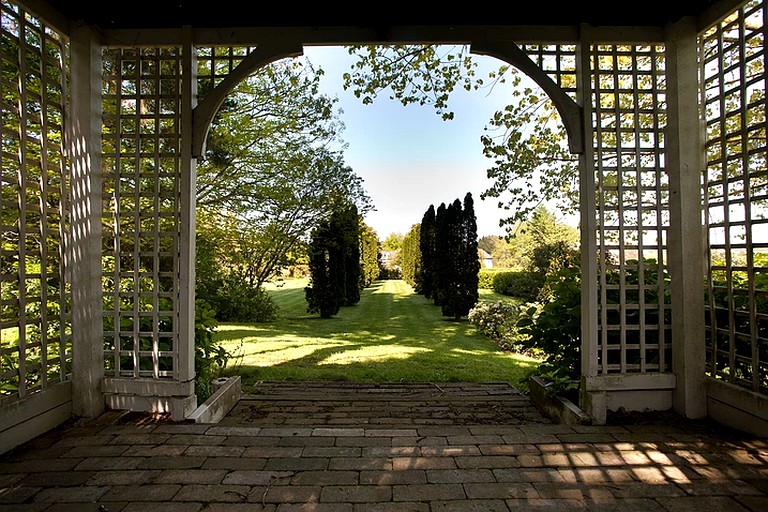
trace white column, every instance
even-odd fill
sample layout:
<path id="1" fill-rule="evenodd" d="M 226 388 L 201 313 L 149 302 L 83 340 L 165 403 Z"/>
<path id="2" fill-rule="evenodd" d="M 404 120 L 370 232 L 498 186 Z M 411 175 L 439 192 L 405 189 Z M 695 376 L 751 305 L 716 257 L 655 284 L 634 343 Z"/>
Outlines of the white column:
<path id="1" fill-rule="evenodd" d="M 703 141 L 698 103 L 698 52 L 695 20 L 687 18 L 669 26 L 666 32 L 668 120 L 667 145 L 667 167 L 669 175 L 670 198 L 669 258 L 672 283 L 672 337 L 673 351 L 672 364 L 676 379 L 676 387 L 673 394 L 673 409 L 691 419 L 706 416 L 705 366 L 704 287 L 705 270 L 702 219 L 702 203 Z"/>
<path id="2" fill-rule="evenodd" d="M 181 219 L 180 250 L 180 293 L 179 316 L 178 379 L 183 382 L 191 381 L 195 377 L 194 360 L 195 349 L 194 340 L 195 298 L 195 251 L 196 159 L 193 155 L 193 110 L 197 102 L 197 63 L 191 28 L 186 28 L 182 54 L 182 70 L 181 155 L 181 172 L 180 197 Z"/>
<path id="3" fill-rule="evenodd" d="M 67 275 L 72 289 L 73 387 L 73 413 L 78 416 L 95 417 L 103 412 L 105 403 L 100 386 L 104 376 L 103 341 L 101 245 L 102 185 L 101 149 L 102 105 L 101 99 L 102 83 L 102 50 L 95 31 L 88 26 L 73 26 L 70 41 L 71 60 L 70 65 L 71 102 L 67 125 L 68 148 L 71 165 L 70 197 L 71 203 L 71 226 L 66 248 Z"/>

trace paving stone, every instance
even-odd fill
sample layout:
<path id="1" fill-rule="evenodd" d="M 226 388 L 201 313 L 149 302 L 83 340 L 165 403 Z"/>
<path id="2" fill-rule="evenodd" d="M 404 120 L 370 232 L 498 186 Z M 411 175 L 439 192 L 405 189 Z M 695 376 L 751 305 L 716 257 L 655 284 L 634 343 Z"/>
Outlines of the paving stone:
<path id="1" fill-rule="evenodd" d="M 328 468 L 329 464 L 329 459 L 325 458 L 312 458 L 290 457 L 288 458 L 270 458 L 268 459 L 264 468 L 266 470 L 283 471 L 300 471 L 323 470 Z"/>
<path id="2" fill-rule="evenodd" d="M 465 493 L 461 484 L 414 484 L 412 485 L 394 485 L 392 488 L 392 497 L 393 501 L 422 501 L 445 500 L 462 500 L 466 499 Z"/>
<path id="3" fill-rule="evenodd" d="M 226 475 L 222 483 L 225 484 L 251 485 L 288 485 L 295 472 L 291 471 L 255 471 L 235 470 Z"/>
<path id="4" fill-rule="evenodd" d="M 91 446 L 106 445 L 111 443 L 115 437 L 114 435 L 92 435 L 90 436 L 70 436 L 62 439 L 53 446 L 58 447 L 62 447 Z"/>
<path id="5" fill-rule="evenodd" d="M 368 485 L 357 485 L 353 486 L 327 486 L 322 488 L 320 502 L 362 503 L 388 501 L 392 501 L 392 487 L 388 486 Z"/>
<path id="6" fill-rule="evenodd" d="M 173 501 L 180 501 L 203 502 L 205 503 L 216 502 L 237 503 L 246 501 L 248 496 L 251 491 L 251 487 L 247 485 L 198 484 L 192 484 L 188 485 L 183 485 L 179 491 L 173 497 Z"/>
<path id="7" fill-rule="evenodd" d="M 48 488 L 34 494 L 34 501 L 39 502 L 61 503 L 62 502 L 94 502 L 98 500 L 108 492 L 109 488 L 104 486 L 82 486 L 80 487 L 54 488 Z M 105 497 L 105 501 L 128 501 L 130 500 L 113 499 Z"/>
<path id="8" fill-rule="evenodd" d="M 5 507 L 6 505 L 15 503 L 20 504 L 29 500 L 41 490 L 41 487 L 23 486 L 25 487 L 17 486 L 0 489 L 0 503 Z"/>
<path id="9" fill-rule="evenodd" d="M 315 437 L 361 437 L 366 435 L 366 430 L 362 428 L 316 428 L 311 430 L 311 435 Z"/>
<path id="10" fill-rule="evenodd" d="M 132 503 L 126 506 L 121 512 L 199 512 L 203 506 L 201 503 L 171 503 L 164 502 L 160 503 Z"/>
<path id="11" fill-rule="evenodd" d="M 359 473 L 356 471 L 341 471 L 327 470 L 325 471 L 306 471 L 298 472 L 291 480 L 291 485 L 314 485 L 318 486 L 323 485 L 354 485 L 359 483 Z"/>
<path id="12" fill-rule="evenodd" d="M 380 457 L 352 457 L 350 458 L 331 458 L 328 467 L 333 470 L 389 470 L 393 469 L 393 464 L 392 459 Z"/>
<path id="13" fill-rule="evenodd" d="M 165 443 L 169 445 L 220 445 L 228 438 L 225 436 L 212 436 L 201 434 L 173 434 Z"/>
<path id="14" fill-rule="evenodd" d="M 301 453 L 301 457 L 335 457 L 339 458 L 356 457 L 360 457 L 362 454 L 362 449 L 359 447 L 337 447 L 305 447 Z"/>
<path id="15" fill-rule="evenodd" d="M 249 496 L 249 500 L 264 503 L 304 503 L 306 504 L 319 502 L 322 490 L 322 486 L 300 485 L 289 485 L 287 486 L 279 486 L 266 488 L 266 492 L 254 488 L 254 492 Z"/>
<path id="16" fill-rule="evenodd" d="M 117 457 L 122 455 L 130 447 L 126 445 L 107 445 L 103 446 L 99 445 L 97 446 L 78 446 L 74 447 L 64 454 L 63 457 Z"/>
<path id="17" fill-rule="evenodd" d="M 425 503 L 409 502 L 387 502 L 383 503 L 376 503 L 354 504 L 354 512 L 430 512 L 429 504 Z"/>
<path id="18" fill-rule="evenodd" d="M 434 501 L 430 502 L 430 512 L 509 512 L 509 509 L 505 501 L 499 500 L 453 500 L 451 501 Z"/>
<path id="19" fill-rule="evenodd" d="M 86 485 L 97 486 L 130 485 L 135 485 L 151 483 L 160 475 L 161 470 L 113 470 L 111 471 L 100 471 L 94 474 L 86 483 Z"/>
<path id="20" fill-rule="evenodd" d="M 219 446 L 197 445 L 193 445 L 185 449 L 182 455 L 189 456 L 222 457 L 238 457 L 242 455 L 246 448 L 241 446 Z"/>
<path id="21" fill-rule="evenodd" d="M 157 426 L 152 432 L 158 434 L 206 434 L 206 433 L 214 435 L 218 433 L 211 431 L 218 427 L 212 426 L 208 424 L 195 424 L 184 423 L 180 424 L 162 424 Z"/>
<path id="22" fill-rule="evenodd" d="M 263 447 L 248 447 L 242 454 L 243 457 L 274 458 L 273 457 L 285 458 L 288 457 L 301 457 L 305 447 L 268 446 Z"/>
<path id="23" fill-rule="evenodd" d="M 110 442 L 109 444 L 116 445 L 160 445 L 166 442 L 172 436 L 169 434 L 164 434 L 150 433 L 148 434 L 127 434 L 115 436 Z"/>
<path id="24" fill-rule="evenodd" d="M 78 471 L 97 470 L 95 471 L 128 470 L 136 469 L 144 460 L 142 457 L 97 457 L 95 458 L 87 458 L 79 462 L 74 469 Z"/>
<path id="25" fill-rule="evenodd" d="M 460 456 L 479 455 L 481 454 L 480 449 L 476 446 L 422 446 L 420 449 L 420 455 L 425 456 Z"/>
<path id="26" fill-rule="evenodd" d="M 90 479 L 96 473 L 93 471 L 58 471 L 54 472 L 43 472 L 28 475 L 21 483 L 24 485 L 46 487 L 60 487 L 77 486 L 82 485 Z"/>
<path id="27" fill-rule="evenodd" d="M 366 429 L 364 435 L 367 437 L 418 437 L 417 429 Z"/>
<path id="28" fill-rule="evenodd" d="M 277 437 L 262 437 L 257 435 L 255 436 L 227 436 L 225 440 L 221 444 L 225 446 L 241 446 L 245 447 L 268 446 L 276 446 L 280 442 L 281 438 Z"/>
<path id="29" fill-rule="evenodd" d="M 137 468 L 140 469 L 185 469 L 200 468 L 207 458 L 203 457 L 186 456 L 178 457 L 170 457 L 160 456 L 146 459 L 139 464 Z"/>
<path id="30" fill-rule="evenodd" d="M 420 470 L 384 471 L 366 471 L 360 471 L 359 480 L 361 485 L 402 485 L 427 484 L 426 470 Z"/>
<path id="31" fill-rule="evenodd" d="M 129 504 L 124 502 L 105 502 L 101 501 L 98 503 L 68 503 L 54 504 L 44 510 L 47 512 L 104 512 L 104 508 L 108 512 L 121 512 Z"/>
<path id="32" fill-rule="evenodd" d="M 660 497 L 656 500 L 663 506 L 666 511 L 673 512 L 694 512 L 711 511 L 744 512 L 749 510 L 731 497 L 689 497 L 676 497 L 672 498 L 666 497 Z"/>
<path id="33" fill-rule="evenodd" d="M 537 510 L 556 512 L 583 512 L 587 510 L 583 500 L 579 499 L 561 499 L 539 498 L 533 498 L 529 499 L 509 499 L 505 501 L 511 511 L 524 510 Z M 633 512 L 645 512 L 645 508 L 636 508 Z"/>
<path id="34" fill-rule="evenodd" d="M 290 428 L 286 427 L 284 428 L 262 428 L 258 435 L 264 437 L 307 437 L 313 434 L 313 429 L 309 428 Z"/>
<path id="35" fill-rule="evenodd" d="M 362 447 L 385 446 L 392 446 L 393 438 L 381 437 L 364 437 L 337 437 L 335 440 L 335 446 L 353 446 Z"/>
<path id="36" fill-rule="evenodd" d="M 16 462 L 0 462 L 0 474 L 37 473 L 52 471 L 66 471 L 71 470 L 77 466 L 81 461 L 81 459 L 71 458 L 61 458 L 57 459 L 33 460 L 27 460 Z"/>
<path id="37" fill-rule="evenodd" d="M 396 457 L 392 459 L 393 470 L 398 471 L 412 469 L 456 469 L 457 467 L 453 458 L 449 457 Z"/>
<path id="38" fill-rule="evenodd" d="M 502 482 L 565 482 L 563 475 L 556 469 L 521 468 L 497 469 L 492 470 L 497 481 Z"/>
<path id="39" fill-rule="evenodd" d="M 174 457 L 181 456 L 187 448 L 187 446 L 181 445 L 139 446 L 130 446 L 122 455 L 121 458 L 132 457 Z"/>
<path id="40" fill-rule="evenodd" d="M 379 457 L 402 456 L 417 456 L 421 454 L 421 449 L 417 446 L 375 446 L 373 447 L 368 447 L 362 448 L 362 456 L 367 457 Z"/>
<path id="41" fill-rule="evenodd" d="M 354 512 L 353 504 L 349 503 L 311 503 L 309 504 L 280 504 L 277 509 L 277 512 Z"/>
<path id="42" fill-rule="evenodd" d="M 181 470 L 175 469 L 162 470 L 155 478 L 154 482 L 159 484 L 163 483 L 184 484 L 216 484 L 221 482 L 228 472 L 222 469 L 218 470 L 210 469 L 185 469 Z"/>
<path id="43" fill-rule="evenodd" d="M 215 504 L 208 504 L 199 512 L 276 512 L 278 506 L 274 504 L 248 503 L 234 503 L 220 504 L 213 503 Z"/>
<path id="44" fill-rule="evenodd" d="M 471 445 L 494 444 L 501 444 L 503 441 L 501 435 L 488 435 L 478 436 L 468 435 L 470 436 L 461 435 L 459 436 L 447 436 L 447 442 L 451 445 Z"/>
<path id="45" fill-rule="evenodd" d="M 261 427 L 235 426 L 236 425 L 228 426 L 216 425 L 208 428 L 205 432 L 206 434 L 214 436 L 232 436 L 247 437 L 256 436 L 261 433 Z"/>
<path id="46" fill-rule="evenodd" d="M 483 499 L 538 498 L 539 494 L 535 487 L 529 483 L 518 483 L 507 482 L 503 483 L 466 483 L 463 487 L 468 498 L 475 499 Z"/>
<path id="47" fill-rule="evenodd" d="M 495 482 L 495 478 L 492 472 L 487 469 L 455 469 L 451 470 L 426 470 L 428 483 L 459 483 L 482 482 Z"/>
<path id="48" fill-rule="evenodd" d="M 332 437 L 286 437 L 280 439 L 277 445 L 283 447 L 309 447 L 332 446 L 335 444 L 342 446 Z"/>
<path id="49" fill-rule="evenodd" d="M 229 457 L 207 457 L 201 468 L 201 469 L 208 470 L 222 469 L 229 470 L 260 470 L 264 468 L 267 459 L 262 458 L 244 457 L 237 458 Z"/>
<path id="50" fill-rule="evenodd" d="M 484 468 L 510 468 L 519 467 L 518 457 L 510 456 L 491 455 L 493 456 L 463 456 L 455 457 L 456 466 L 463 469 Z"/>
<path id="51" fill-rule="evenodd" d="M 482 455 L 509 455 L 532 454 L 541 454 L 539 446 L 532 444 L 492 444 L 490 445 L 481 445 L 477 447 Z"/>
<path id="52" fill-rule="evenodd" d="M 113 486 L 104 494 L 103 499 L 109 501 L 127 501 L 131 502 L 140 501 L 160 502 L 165 501 L 171 501 L 180 490 L 181 486 L 173 484 L 150 484 L 148 485 L 129 485 Z"/>

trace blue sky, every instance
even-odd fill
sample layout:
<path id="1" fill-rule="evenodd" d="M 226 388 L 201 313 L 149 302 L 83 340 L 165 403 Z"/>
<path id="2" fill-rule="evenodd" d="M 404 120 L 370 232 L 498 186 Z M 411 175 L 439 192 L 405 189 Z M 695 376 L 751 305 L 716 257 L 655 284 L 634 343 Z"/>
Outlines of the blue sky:
<path id="1" fill-rule="evenodd" d="M 499 228 L 499 219 L 505 213 L 497 208 L 497 200 L 480 200 L 480 194 L 492 184 L 485 172 L 492 162 L 483 156 L 480 138 L 488 121 L 495 112 L 510 102 L 510 86 L 496 88 L 491 95 L 481 91 L 466 92 L 462 89 L 454 92 L 448 105 L 456 113 L 453 121 L 443 121 L 431 106 L 403 105 L 383 94 L 371 105 L 365 105 L 342 87 L 342 75 L 353 62 L 343 47 L 306 47 L 305 56 L 317 67 L 322 67 L 325 72 L 321 82 L 321 92 L 339 99 L 339 106 L 343 111 L 341 118 L 347 127 L 341 135 L 349 145 L 345 153 L 345 160 L 363 180 L 376 208 L 365 217 L 366 223 L 373 228 L 381 239 L 394 232 L 405 234 L 415 224 L 420 222 L 423 214 L 431 204 L 449 203 L 470 191 L 474 197 L 479 236 L 505 234 L 504 228 Z M 496 67 L 502 62 L 489 57 L 478 57 L 490 67 Z"/>

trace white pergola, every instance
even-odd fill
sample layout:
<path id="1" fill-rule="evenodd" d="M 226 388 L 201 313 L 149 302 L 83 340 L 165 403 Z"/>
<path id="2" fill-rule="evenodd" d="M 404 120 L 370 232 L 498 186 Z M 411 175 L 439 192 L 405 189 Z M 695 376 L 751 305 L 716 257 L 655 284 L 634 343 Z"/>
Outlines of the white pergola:
<path id="1" fill-rule="evenodd" d="M 768 9 L 765 0 L 702 2 L 699 8 L 644 25 L 572 23 L 541 26 L 541 21 L 500 23 L 501 17 L 489 14 L 495 24 L 243 26 L 238 22 L 211 26 L 185 23 L 165 26 L 149 12 L 126 23 L 98 25 L 74 16 L 82 10 L 54 0 L 4 0 L 0 5 L 0 195 L 2 242 L 0 257 L 0 453 L 72 417 L 96 417 L 107 408 L 170 412 L 177 421 L 187 418 L 198 404 L 194 391 L 195 172 L 212 118 L 231 89 L 263 64 L 301 54 L 305 45 L 457 43 L 512 64 L 533 79 L 553 100 L 568 131 L 570 151 L 579 155 L 582 257 L 582 408 L 600 425 L 610 410 L 674 410 L 690 418 L 707 417 L 761 435 L 768 433 L 768 267 L 767 250 L 766 40 Z"/>

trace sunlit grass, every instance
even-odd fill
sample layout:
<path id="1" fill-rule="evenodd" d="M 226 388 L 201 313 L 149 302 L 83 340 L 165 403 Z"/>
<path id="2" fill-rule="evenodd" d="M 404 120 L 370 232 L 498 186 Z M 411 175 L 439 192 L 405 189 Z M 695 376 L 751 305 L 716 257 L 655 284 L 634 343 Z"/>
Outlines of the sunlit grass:
<path id="1" fill-rule="evenodd" d="M 304 292 L 307 280 L 290 280 L 278 285 L 269 285 L 268 290 L 280 308 L 279 319 L 263 324 L 224 324 L 219 327 L 217 338 L 234 356 L 224 374 L 240 374 L 246 387 L 258 381 L 301 380 L 339 380 L 361 382 L 508 382 L 517 385 L 537 363 L 535 359 L 501 351 L 496 344 L 481 334 L 466 320 L 457 322 L 442 316 L 439 307 L 416 293 L 404 281 L 380 281 L 363 291 L 359 304 L 343 308 L 337 316 L 326 320 L 307 313 Z M 498 300 L 503 297 L 486 290 L 481 295 L 481 300 Z"/>

